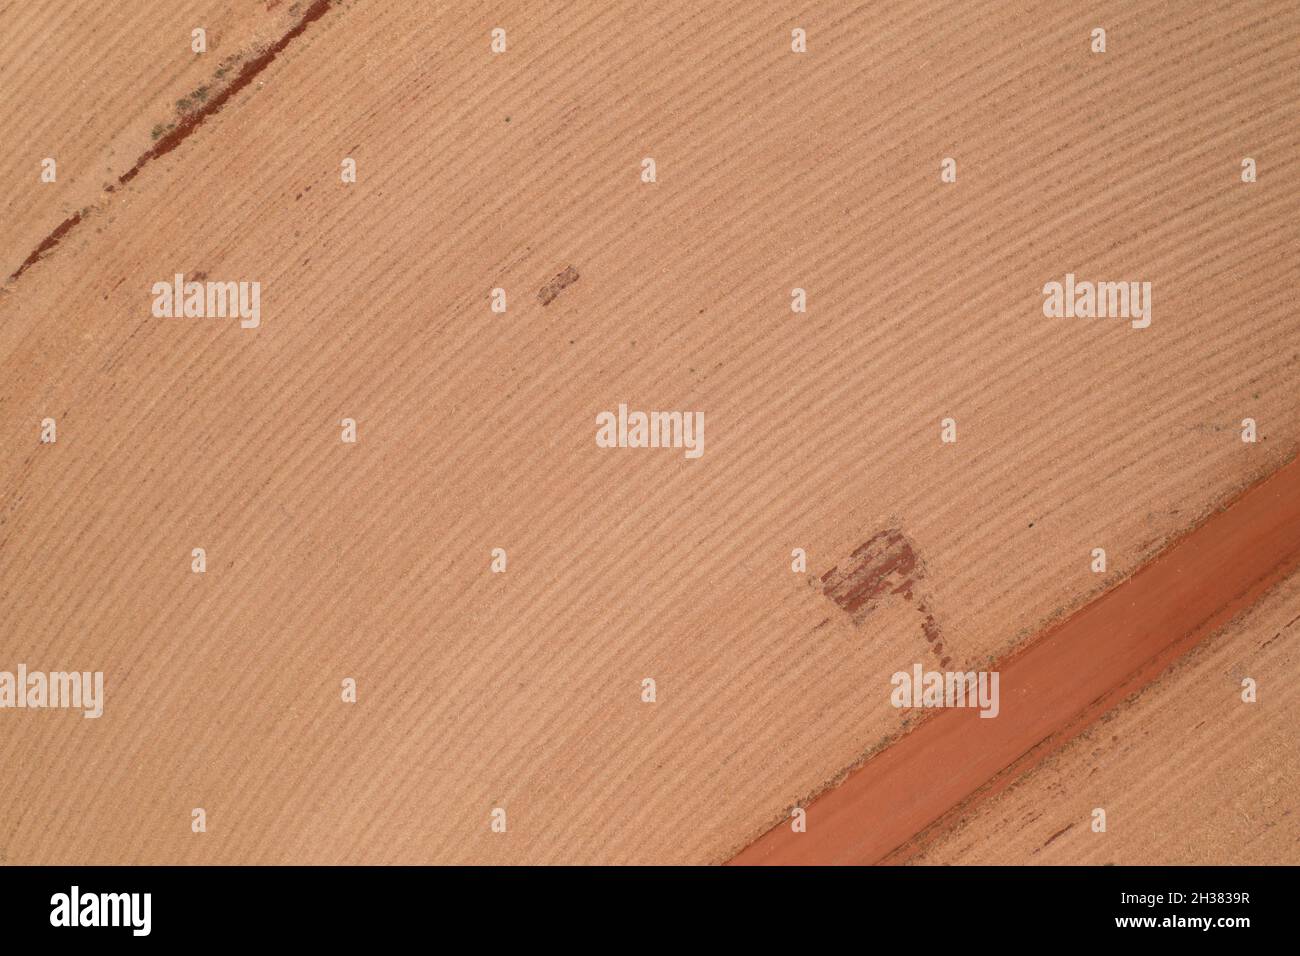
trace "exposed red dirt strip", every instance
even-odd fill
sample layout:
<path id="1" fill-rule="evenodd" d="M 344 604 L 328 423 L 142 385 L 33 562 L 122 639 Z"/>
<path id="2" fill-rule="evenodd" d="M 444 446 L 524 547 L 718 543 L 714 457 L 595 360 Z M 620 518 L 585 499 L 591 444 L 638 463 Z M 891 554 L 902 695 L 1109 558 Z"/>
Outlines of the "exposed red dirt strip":
<path id="1" fill-rule="evenodd" d="M 734 864 L 862 864 L 903 862 L 975 803 L 993 796 L 1128 697 L 1154 681 L 1174 661 L 1250 605 L 1300 565 L 1300 459 L 1294 459 L 1173 544 L 1133 576 L 1001 662 L 1001 713 L 996 719 L 980 719 L 976 709 L 943 709 L 869 760 L 807 807 L 807 832 L 795 833 L 787 822 L 773 828 L 730 861 Z M 890 691 L 886 678 L 881 677 L 881 693 Z"/>
<path id="2" fill-rule="evenodd" d="M 242 65 L 232 81 L 213 95 L 203 106 L 185 115 L 173 130 L 164 135 L 125 172 L 118 177 L 117 183 L 106 187 L 107 193 L 130 183 L 148 163 L 174 150 L 211 116 L 217 113 L 236 95 L 248 86 L 295 39 L 313 23 L 327 13 L 335 0 L 314 0 L 296 24 L 279 40 Z M 65 236 L 81 223 L 90 210 L 86 209 L 72 214 L 39 243 L 8 279 L 9 283 L 15 281 L 33 265 L 59 244 Z"/>

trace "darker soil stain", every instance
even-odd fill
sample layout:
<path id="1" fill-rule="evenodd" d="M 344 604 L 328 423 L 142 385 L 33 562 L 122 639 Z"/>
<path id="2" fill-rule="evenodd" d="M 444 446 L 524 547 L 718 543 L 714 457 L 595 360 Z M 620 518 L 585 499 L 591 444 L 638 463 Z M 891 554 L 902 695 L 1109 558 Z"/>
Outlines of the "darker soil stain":
<path id="1" fill-rule="evenodd" d="M 562 272 L 556 276 L 538 291 L 538 299 L 544 307 L 556 298 L 563 289 L 577 281 L 580 276 L 576 268 L 570 265 Z"/>
<path id="2" fill-rule="evenodd" d="M 926 641 L 940 661 L 940 666 L 946 666 L 952 659 L 946 656 L 941 630 L 927 602 L 920 594 L 920 583 L 925 579 L 925 569 L 909 539 L 900 529 L 894 528 L 879 532 L 855 549 L 843 566 L 834 566 L 820 578 L 823 593 L 852 618 L 855 624 L 861 624 L 883 599 L 896 595 L 913 604 L 921 617 L 921 629 Z"/>
<path id="3" fill-rule="evenodd" d="M 1040 849 L 1044 848 L 1063 835 L 1071 829 L 1074 824 L 1072 823 L 1067 825 L 1049 837 L 1044 843 Z"/>
<path id="4" fill-rule="evenodd" d="M 324 16 L 339 0 L 314 0 L 294 26 L 275 43 L 262 49 L 240 65 L 238 72 L 221 90 L 214 92 L 207 86 L 201 87 L 177 103 L 179 117 L 176 122 L 154 128 L 154 145 L 139 158 L 134 165 L 120 176 L 115 184 L 106 185 L 105 190 L 110 193 L 132 181 L 148 163 L 174 150 L 210 116 L 218 112 L 236 95 L 250 84 L 285 48 L 314 22 Z M 84 209 L 67 218 L 40 243 L 8 279 L 14 281 L 59 243 L 74 228 L 81 223 L 90 209 Z M 235 67 L 233 61 L 228 57 L 215 74 L 219 81 Z"/>

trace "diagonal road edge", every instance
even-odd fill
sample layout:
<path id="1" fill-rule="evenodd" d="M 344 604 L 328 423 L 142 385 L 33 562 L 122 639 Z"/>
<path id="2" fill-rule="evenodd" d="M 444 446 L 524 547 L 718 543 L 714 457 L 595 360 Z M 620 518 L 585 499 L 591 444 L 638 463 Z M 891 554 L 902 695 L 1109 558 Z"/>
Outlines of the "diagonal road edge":
<path id="1" fill-rule="evenodd" d="M 994 796 L 1083 731 L 1126 698 L 1152 683 L 1171 665 L 1300 567 L 1300 457 L 1293 460 L 1253 485 L 1139 569 L 1131 577 L 1015 651 L 992 668 L 1001 672 L 1001 705 L 999 717 L 983 720 L 975 708 L 943 709 L 851 772 L 843 782 L 820 795 L 806 807 L 806 832 L 796 833 L 787 822 L 774 826 L 729 861 L 733 865 L 903 864 L 976 805 Z"/>

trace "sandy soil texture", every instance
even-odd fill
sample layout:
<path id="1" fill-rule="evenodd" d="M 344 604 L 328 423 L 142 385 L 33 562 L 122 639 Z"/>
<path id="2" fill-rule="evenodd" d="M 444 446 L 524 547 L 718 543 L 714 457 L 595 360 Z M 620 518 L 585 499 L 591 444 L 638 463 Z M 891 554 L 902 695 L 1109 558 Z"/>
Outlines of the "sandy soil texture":
<path id="1" fill-rule="evenodd" d="M 0 3 L 0 63 L 4 63 L 5 81 L 0 87 L 0 126 L 8 145 L 0 155 L 0 181 L 11 185 L 0 193 L 0 221 L 5 222 L 4 243 L 0 250 L 0 274 L 11 277 L 38 246 L 64 222 L 103 205 L 107 188 L 115 187 L 145 153 L 232 82 L 243 66 L 290 29 L 306 4 L 284 0 L 117 0 L 113 4 L 11 2 Z M 31 189 L 33 164 L 50 157 L 56 161 L 57 188 Z M 204 29 L 205 55 L 192 54 L 193 29 Z"/>
<path id="2" fill-rule="evenodd" d="M 60 711 L 0 711 L 0 805 L 0 858 L 12 862 L 722 862 L 910 725 L 889 702 L 889 674 L 914 665 L 980 668 L 1095 598 L 1299 448 L 1296 158 L 1300 12 L 1293 4 L 1237 2 L 1195 12 L 1154 0 L 1070 13 L 1054 2 L 739 4 L 528 3 L 126 4 L 126 15 L 71 1 L 58 8 L 0 2 L 0 125 L 7 143 L 0 194 L 5 275 L 27 268 L 0 291 L 0 669 L 103 670 L 107 701 L 99 720 Z M 1044 317 L 1042 288 L 1065 277 L 1152 282 L 1152 322 Z M 705 450 L 598 448 L 595 416 L 619 406 L 704 412 Z M 261 283 L 261 321 L 154 317 L 152 287 L 175 276 Z M 191 53 L 189 31 L 206 19 L 221 42 L 208 55 Z M 210 92 L 187 127 L 176 103 L 204 85 Z M 1108 28 L 1107 53 L 1088 49 L 1098 20 Z M 46 156 L 58 158 L 58 182 L 39 182 Z M 957 159 L 957 183 L 940 182 L 942 158 Z M 791 52 L 793 28 L 807 29 L 808 53 Z M 1242 158 L 1258 161 L 1258 182 L 1241 182 Z M 340 442 L 342 419 L 356 420 L 358 442 Z M 40 442 L 43 419 L 57 420 L 57 443 Z M 956 419 L 957 442 L 940 442 L 942 419 Z M 489 48 L 496 26 L 509 31 L 506 53 Z M 791 312 L 793 288 L 807 290 L 807 313 Z M 493 808 L 508 812 L 507 833 L 491 831 Z M 206 810 L 207 833 L 191 832 L 192 809 Z"/>

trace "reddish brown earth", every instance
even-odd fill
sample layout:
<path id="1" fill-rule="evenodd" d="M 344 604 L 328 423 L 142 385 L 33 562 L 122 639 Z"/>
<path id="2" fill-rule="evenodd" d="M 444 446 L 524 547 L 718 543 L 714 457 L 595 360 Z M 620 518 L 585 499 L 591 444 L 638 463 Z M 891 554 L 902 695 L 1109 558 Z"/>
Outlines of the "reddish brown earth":
<path id="1" fill-rule="evenodd" d="M 265 69 L 267 65 L 313 22 L 328 12 L 333 0 L 314 0 L 298 22 L 275 43 L 239 65 L 232 79 L 205 100 L 201 106 L 184 112 L 165 134 L 130 167 L 117 178 L 116 184 L 104 185 L 105 192 L 110 193 L 132 181 L 148 163 L 171 152 L 193 133 L 195 129 L 247 86 Z M 67 217 L 36 245 L 9 278 L 10 283 L 17 280 L 27 269 L 57 246 L 68 234 L 81 225 L 86 212 L 78 211 Z"/>
<path id="2" fill-rule="evenodd" d="M 1053 0 L 836 2 L 427 4 L 388 0 L 312 2 L 0 0 L 0 277 L 29 266 L 0 292 L 0 666 L 104 671 L 105 715 L 0 712 L 0 796 L 0 861 L 27 863 L 720 863 L 920 721 L 888 704 L 889 674 L 922 659 L 982 670 L 1110 589 L 1300 447 L 1295 77 L 1300 66 L 1300 7 L 1232 0 L 1196 11 L 1160 0 L 1072 10 Z M 593 416 L 620 403 L 708 413 L 705 457 L 596 447 Z M 1153 325 L 1044 318 L 1040 289 L 1065 273 L 1154 282 Z M 153 316 L 150 288 L 175 274 L 262 283 L 263 325 Z M 1295 734 L 1276 733 L 1261 764 L 1295 750 Z M 1087 49 L 1099 17 L 1112 39 L 1104 57 Z M 207 25 L 209 53 L 191 52 L 190 29 Z M 943 417 L 960 422 L 960 442 L 939 442 Z M 492 54 L 489 31 L 509 28 L 509 51 Z M 790 52 L 791 28 L 808 29 L 808 54 Z M 39 181 L 42 158 L 58 157 L 58 182 Z M 1258 182 L 1240 181 L 1242 157 L 1259 160 Z M 508 834 L 488 828 L 495 807 L 509 810 Z M 58 418 L 58 443 L 40 443 L 44 418 Z M 488 569 L 494 547 L 509 551 L 508 573 Z M 509 290 L 508 314 L 489 309 L 496 287 Z M 1240 441 L 1245 416 L 1259 422 L 1259 442 Z M 958 160 L 958 183 L 939 180 L 946 156 Z M 657 159 L 658 182 L 641 182 L 642 158 Z M 807 290 L 808 312 L 791 313 L 792 288 Z M 358 443 L 339 441 L 344 417 L 358 423 Z M 1088 568 L 1096 546 L 1110 555 L 1104 575 Z M 190 549 L 202 546 L 210 567 L 192 574 Z M 208 831 L 190 830 L 194 807 L 207 808 Z"/>
<path id="3" fill-rule="evenodd" d="M 319 17 L 327 0 L 258 4 L 240 0 L 124 0 L 113 4 L 0 2 L 0 60 L 7 72 L 0 94 L 0 127 L 11 146 L 0 158 L 0 180 L 11 187 L 0 193 L 5 243 L 0 248 L 0 274 L 10 282 L 65 239 L 88 216 L 107 207 L 106 196 L 136 177 L 144 163 L 171 150 L 258 74 L 309 21 Z M 58 183 L 31 190 L 33 163 L 46 156 L 58 159 Z M 207 54 L 190 51 L 190 30 L 201 25 L 207 32 Z"/>
<path id="4" fill-rule="evenodd" d="M 807 832 L 778 825 L 733 859 L 736 864 L 861 864 L 905 861 L 977 803 L 998 793 L 1123 701 L 1160 677 L 1167 667 L 1300 567 L 1300 460 L 1295 460 L 1177 542 L 1131 578 L 995 667 L 1001 671 L 1001 714 L 986 720 L 974 709 L 944 709 L 889 746 L 807 807 Z"/>
<path id="5" fill-rule="evenodd" d="M 540 289 L 538 295 L 539 302 L 544 306 L 549 305 L 560 293 L 565 288 L 578 280 L 579 274 L 576 268 L 571 265 Z"/>
<path id="6" fill-rule="evenodd" d="M 1228 865 L 1294 864 L 1300 856 L 1300 817 L 1294 798 L 1300 791 L 1300 752 L 1293 743 L 1300 721 L 1300 573 L 1294 573 L 1243 614 L 1177 662 L 1168 672 L 996 796 L 972 807 L 953 828 L 945 827 L 908 859 L 915 864 Z"/>
<path id="7" fill-rule="evenodd" d="M 878 533 L 854 550 L 843 568 L 833 567 L 821 576 L 820 581 L 824 594 L 851 616 L 855 624 L 861 625 L 880 600 L 892 595 L 900 595 L 905 600 L 913 603 L 922 616 L 921 629 L 932 650 L 939 658 L 940 666 L 946 666 L 952 660 L 945 655 L 940 629 L 927 603 L 917 592 L 926 572 L 909 539 L 897 528 Z"/>

